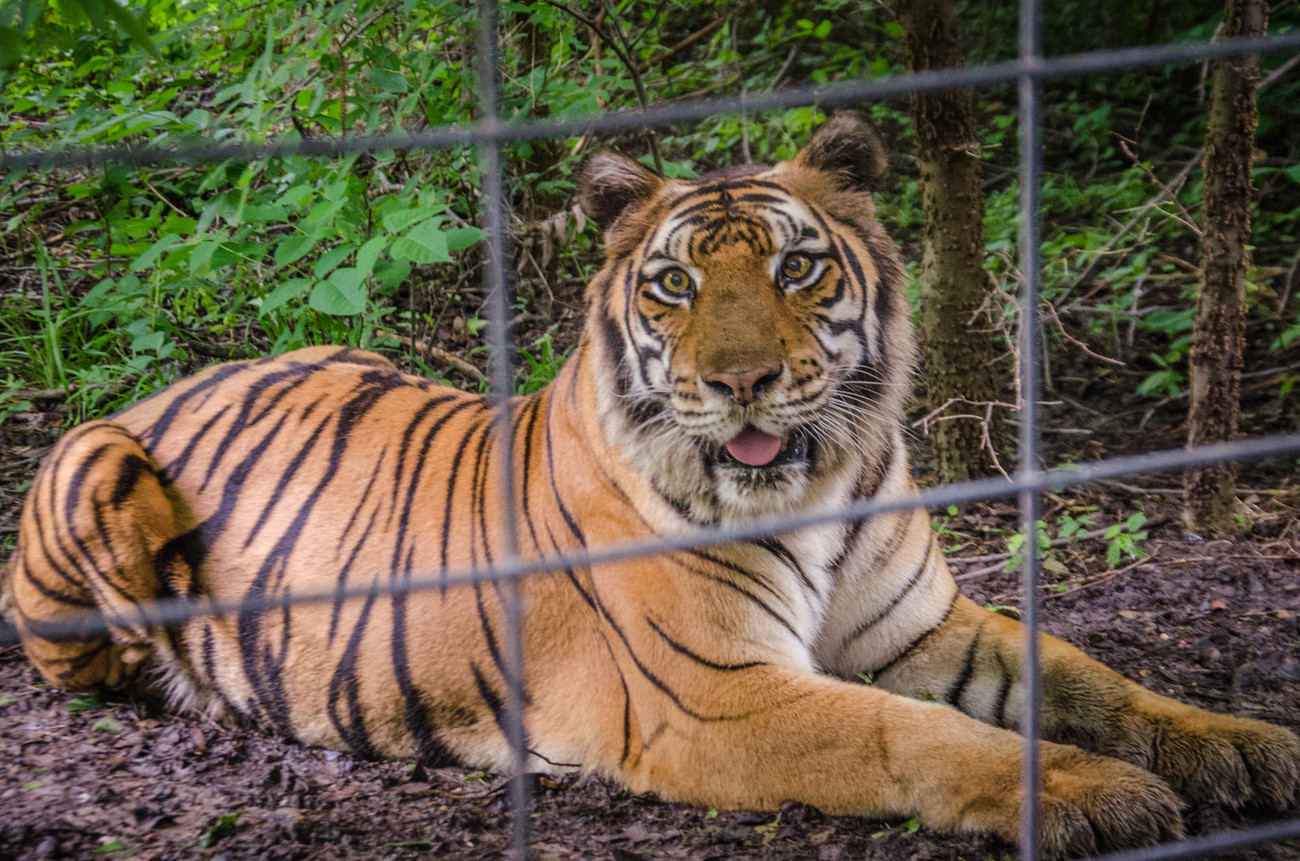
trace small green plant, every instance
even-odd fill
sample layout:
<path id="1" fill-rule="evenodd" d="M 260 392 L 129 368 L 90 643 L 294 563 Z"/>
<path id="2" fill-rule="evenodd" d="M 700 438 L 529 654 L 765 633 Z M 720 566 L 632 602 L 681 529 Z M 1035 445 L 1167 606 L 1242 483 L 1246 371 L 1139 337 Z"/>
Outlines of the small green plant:
<path id="1" fill-rule="evenodd" d="M 557 353 L 553 340 L 553 332 L 547 331 L 532 343 L 533 351 L 523 350 L 519 352 L 525 365 L 519 369 L 519 380 L 516 384 L 516 394 L 523 395 L 532 394 L 547 385 L 559 371 L 567 359 L 572 347 Z"/>
<path id="2" fill-rule="evenodd" d="M 1006 570 L 1013 570 L 1019 567 L 1025 560 L 1025 552 L 1026 534 L 1021 531 L 1011 535 L 1007 542 L 1007 550 L 1011 555 L 1006 564 Z M 1040 559 L 1045 557 L 1051 545 L 1051 539 L 1047 532 L 1048 526 L 1046 522 L 1040 520 L 1035 523 L 1035 541 Z"/>
<path id="3" fill-rule="evenodd" d="M 101 691 L 96 690 L 88 693 L 78 695 L 72 698 L 65 706 L 66 710 L 70 712 L 76 712 L 92 710 L 102 708 L 106 702 L 104 695 Z"/>
<path id="4" fill-rule="evenodd" d="M 233 834 L 241 814 L 237 812 L 219 816 L 214 824 L 202 834 L 197 843 L 200 848 L 209 848 L 221 840 Z"/>
<path id="5" fill-rule="evenodd" d="M 120 731 L 121 727 L 120 723 L 109 714 L 97 720 L 91 727 L 92 731 L 97 732 L 116 733 Z"/>
<path id="6" fill-rule="evenodd" d="M 1144 513 L 1136 512 L 1122 523 L 1117 523 L 1107 528 L 1102 537 L 1107 543 L 1106 561 L 1108 569 L 1115 569 L 1119 564 L 1123 556 L 1132 559 L 1142 559 L 1146 554 L 1137 544 L 1148 537 L 1147 531 L 1140 531 L 1147 519 Z"/>
<path id="7" fill-rule="evenodd" d="M 903 834 L 916 834 L 921 826 L 918 818 L 914 817 L 897 825 L 887 827 L 870 835 L 871 839 L 879 839 L 891 831 L 896 831 Z"/>

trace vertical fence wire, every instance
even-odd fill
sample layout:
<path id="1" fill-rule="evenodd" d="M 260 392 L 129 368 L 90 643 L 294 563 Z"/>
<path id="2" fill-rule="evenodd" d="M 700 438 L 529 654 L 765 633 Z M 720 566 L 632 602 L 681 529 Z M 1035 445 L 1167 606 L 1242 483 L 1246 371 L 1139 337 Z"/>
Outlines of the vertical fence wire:
<path id="1" fill-rule="evenodd" d="M 1040 394 L 1038 297 L 1041 262 L 1040 245 L 1040 107 L 1038 82 L 1030 73 L 1041 56 L 1041 0 L 1020 0 L 1019 57 L 1023 71 L 1018 81 L 1019 181 L 1019 258 L 1022 271 L 1019 330 L 1020 416 L 1018 448 L 1018 472 L 1027 479 L 1037 473 L 1040 456 L 1039 398 Z M 1022 718 L 1024 805 L 1021 824 L 1021 850 L 1024 861 L 1037 860 L 1040 829 L 1040 783 L 1038 746 L 1041 694 L 1039 671 L 1039 573 L 1037 523 L 1041 516 L 1042 492 L 1035 488 L 1020 492 L 1018 499 L 1025 551 L 1022 566 L 1022 617 L 1025 639 L 1022 672 L 1025 695 Z"/>
<path id="2" fill-rule="evenodd" d="M 478 0 L 477 50 L 480 120 L 490 134 L 478 146 L 485 240 L 491 355 L 492 434 L 497 451 L 495 476 L 500 500 L 501 532 L 506 550 L 502 564 L 513 564 L 518 556 L 511 398 L 513 383 L 513 341 L 510 329 L 511 293 L 509 275 L 508 205 L 505 196 L 497 67 L 497 10 L 495 0 Z M 513 774 L 510 779 L 509 797 L 512 814 L 510 854 L 521 861 L 527 858 L 531 819 L 531 801 L 527 773 L 527 747 L 523 713 L 525 702 L 523 631 L 518 579 L 494 582 L 503 612 L 505 626 L 503 666 L 505 693 L 504 725 L 512 755 Z"/>

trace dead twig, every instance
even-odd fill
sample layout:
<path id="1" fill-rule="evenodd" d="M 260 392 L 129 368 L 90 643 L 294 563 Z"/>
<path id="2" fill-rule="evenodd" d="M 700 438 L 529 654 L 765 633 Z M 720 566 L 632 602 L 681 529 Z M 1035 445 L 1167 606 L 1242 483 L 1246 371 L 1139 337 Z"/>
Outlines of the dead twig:
<path id="1" fill-rule="evenodd" d="M 420 340 L 413 339 L 407 336 L 381 329 L 376 331 L 376 336 L 395 339 L 404 346 L 419 352 L 440 363 L 451 366 L 472 377 L 481 383 L 487 384 L 487 379 L 483 372 L 466 360 L 444 349 Z"/>
<path id="2" fill-rule="evenodd" d="M 638 72 L 645 72 L 687 49 L 716 32 L 725 22 L 726 18 L 718 18 L 696 31 L 674 45 L 653 55 L 637 67 Z"/>
<path id="3" fill-rule="evenodd" d="M 1140 160 L 1130 147 L 1127 140 L 1119 137 L 1119 146 L 1135 165 L 1139 167 L 1153 184 L 1165 194 L 1179 211 L 1181 217 L 1169 213 L 1169 215 L 1182 223 L 1198 237 L 1202 236 L 1202 230 L 1193 217 L 1177 198 L 1177 193 L 1171 190 L 1154 174 L 1150 167 Z"/>

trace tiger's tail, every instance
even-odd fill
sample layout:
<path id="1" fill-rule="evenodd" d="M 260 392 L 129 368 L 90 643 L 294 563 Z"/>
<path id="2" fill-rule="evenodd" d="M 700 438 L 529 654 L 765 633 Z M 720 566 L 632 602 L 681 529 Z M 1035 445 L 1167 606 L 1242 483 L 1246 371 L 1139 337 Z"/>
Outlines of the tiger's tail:
<path id="1" fill-rule="evenodd" d="M 56 446 L 34 480 L 21 521 L 17 547 L 10 562 L 7 583 L 15 621 L 30 659 L 51 683 L 69 689 L 141 689 L 148 670 L 182 670 L 182 677 L 191 677 L 173 629 L 148 618 L 146 605 L 166 597 L 195 595 L 202 552 L 194 517 L 178 496 L 168 491 L 165 477 L 134 435 L 111 421 L 95 421 L 75 429 Z M 98 609 L 107 622 L 89 630 L 75 630 L 71 624 L 86 619 Z M 174 688 L 179 681 L 175 672 L 165 672 Z"/>

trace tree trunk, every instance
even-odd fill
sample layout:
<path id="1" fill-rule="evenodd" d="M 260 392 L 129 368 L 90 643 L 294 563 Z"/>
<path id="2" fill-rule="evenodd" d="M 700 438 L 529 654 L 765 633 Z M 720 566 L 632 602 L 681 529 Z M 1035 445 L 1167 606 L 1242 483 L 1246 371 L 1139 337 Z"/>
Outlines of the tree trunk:
<path id="1" fill-rule="evenodd" d="M 910 108 L 917 139 L 924 218 L 921 300 L 921 335 L 929 409 L 938 411 L 930 425 L 936 453 L 938 477 L 946 483 L 984 476 L 998 467 L 997 458 L 1005 449 L 1005 427 L 1001 408 L 992 405 L 1002 399 L 993 366 L 995 355 L 988 305 L 990 298 L 984 263 L 985 237 L 981 163 L 969 90 L 913 95 Z M 964 66 L 956 15 L 951 0 L 896 0 L 894 7 L 904 32 L 908 67 L 915 71 Z"/>
<path id="2" fill-rule="evenodd" d="M 1216 62 L 1208 112 L 1203 165 L 1204 182 L 1201 280 L 1189 365 L 1190 401 L 1188 446 L 1231 440 L 1238 432 L 1240 378 L 1243 360 L 1246 274 L 1250 233 L 1251 156 L 1257 119 L 1255 91 L 1259 76 L 1257 56 L 1222 58 Z M 1215 464 L 1186 472 L 1184 520 L 1190 530 L 1217 533 L 1235 530 L 1235 465 Z M 1226 0 L 1224 37 L 1265 34 L 1268 11 L 1265 0 Z"/>

